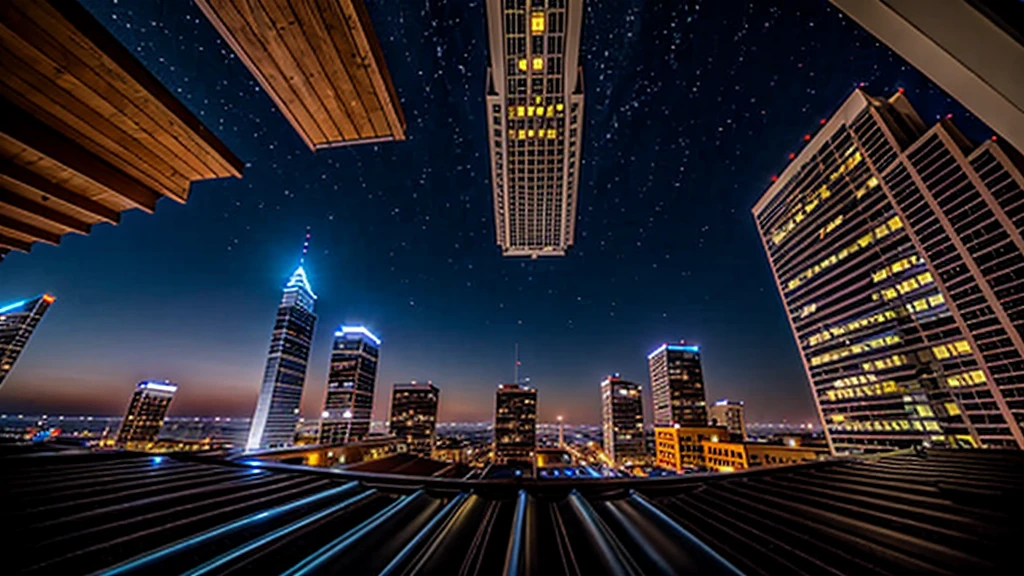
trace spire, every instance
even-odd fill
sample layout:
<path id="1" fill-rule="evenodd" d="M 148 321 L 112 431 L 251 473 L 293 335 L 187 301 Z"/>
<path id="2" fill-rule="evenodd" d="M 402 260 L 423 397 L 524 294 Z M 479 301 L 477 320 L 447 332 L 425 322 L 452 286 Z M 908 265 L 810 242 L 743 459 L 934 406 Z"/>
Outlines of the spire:
<path id="1" fill-rule="evenodd" d="M 300 259 L 300 268 L 304 263 L 305 258 L 308 252 L 310 238 L 311 236 L 311 231 L 309 226 L 307 226 L 303 245 L 302 252 Z"/>

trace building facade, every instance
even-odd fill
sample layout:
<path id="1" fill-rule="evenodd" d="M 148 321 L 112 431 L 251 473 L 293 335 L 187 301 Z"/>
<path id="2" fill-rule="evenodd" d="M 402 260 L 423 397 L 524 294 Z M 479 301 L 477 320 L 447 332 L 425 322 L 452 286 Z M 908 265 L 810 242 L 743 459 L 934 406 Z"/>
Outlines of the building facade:
<path id="1" fill-rule="evenodd" d="M 702 369 L 700 350 L 698 346 L 681 344 L 664 344 L 648 355 L 649 370 L 653 403 L 655 425 L 678 425 L 686 427 L 699 427 L 708 425 L 706 399 Z"/>
<path id="2" fill-rule="evenodd" d="M 1024 447 L 1020 424 L 1024 419 L 1024 224 L 1024 185 L 1017 153 L 997 140 L 973 147 L 948 118 L 928 128 L 901 92 L 882 100 L 857 89 L 823 126 L 752 209 L 799 349 L 831 449 L 838 452 L 882 451 L 936 443 L 958 446 Z"/>
<path id="3" fill-rule="evenodd" d="M 55 299 L 51 294 L 43 294 L 32 299 L 20 301 L 0 307 L 0 386 L 2 386 L 6 377 L 13 368 L 43 316 Z"/>
<path id="4" fill-rule="evenodd" d="M 490 58 L 487 77 L 486 97 L 496 237 L 504 256 L 561 256 L 573 242 L 577 203 L 584 94 L 579 56 L 583 15 L 582 0 L 486 0 Z"/>
<path id="5" fill-rule="evenodd" d="M 742 401 L 731 401 L 727 399 L 722 399 L 715 402 L 708 407 L 709 425 L 725 426 L 733 438 L 744 441 L 747 439 L 745 417 L 745 409 Z"/>
<path id="6" fill-rule="evenodd" d="M 321 418 L 320 444 L 344 444 L 362 440 L 369 432 L 378 366 L 381 340 L 363 326 L 341 326 L 335 333 L 327 389 Z"/>
<path id="7" fill-rule="evenodd" d="M 703 425 L 692 427 L 670 426 L 655 426 L 655 462 L 657 466 L 679 472 L 693 471 L 703 469 L 706 465 L 704 450 L 705 442 L 718 442 L 726 440 L 730 435 L 724 427 Z"/>
<path id="8" fill-rule="evenodd" d="M 409 452 L 428 458 L 433 458 L 436 441 L 436 429 L 439 399 L 439 389 L 431 383 L 414 383 L 394 384 L 392 392 L 389 425 L 390 433 L 407 444 Z"/>
<path id="9" fill-rule="evenodd" d="M 177 390 L 177 385 L 169 382 L 159 382 L 145 381 L 137 384 L 125 416 L 116 438 L 116 443 L 118 447 L 134 450 L 146 450 L 156 442 L 164 423 L 167 412 Z"/>
<path id="10" fill-rule="evenodd" d="M 300 265 L 286 283 L 278 310 L 270 345 L 260 393 L 250 428 L 246 449 L 251 450 L 293 445 L 316 317 L 314 311 L 316 297 L 312 290 L 304 269 Z"/>
<path id="11" fill-rule="evenodd" d="M 494 429 L 494 459 L 496 464 L 527 464 L 532 465 L 536 454 L 536 430 L 537 392 L 535 388 L 519 384 L 504 384 L 499 386 L 496 395 Z"/>
<path id="12" fill-rule="evenodd" d="M 630 463 L 639 464 L 644 460 L 646 455 L 643 422 L 643 402 L 641 385 L 624 380 L 617 375 L 606 378 L 601 384 L 603 436 L 604 452 L 618 464 Z"/>

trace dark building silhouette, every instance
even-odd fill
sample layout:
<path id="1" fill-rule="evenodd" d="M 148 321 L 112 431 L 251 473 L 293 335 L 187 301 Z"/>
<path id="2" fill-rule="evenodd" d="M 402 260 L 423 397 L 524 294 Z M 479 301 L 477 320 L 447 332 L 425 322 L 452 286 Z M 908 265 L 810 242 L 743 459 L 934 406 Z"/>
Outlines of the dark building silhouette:
<path id="1" fill-rule="evenodd" d="M 532 466 L 536 451 L 536 430 L 537 392 L 535 388 L 520 384 L 501 384 L 496 391 L 494 430 L 494 461 L 499 464 L 528 464 Z"/>
<path id="2" fill-rule="evenodd" d="M 389 425 L 389 433 L 406 442 L 410 452 L 428 458 L 432 457 L 436 439 L 436 428 L 439 398 L 439 389 L 431 383 L 413 383 L 394 384 L 392 392 Z"/>
<path id="3" fill-rule="evenodd" d="M 601 384 L 603 436 L 603 447 L 608 456 L 618 463 L 631 463 L 640 464 L 646 455 L 643 421 L 642 385 L 621 379 L 618 375 L 607 377 Z"/>

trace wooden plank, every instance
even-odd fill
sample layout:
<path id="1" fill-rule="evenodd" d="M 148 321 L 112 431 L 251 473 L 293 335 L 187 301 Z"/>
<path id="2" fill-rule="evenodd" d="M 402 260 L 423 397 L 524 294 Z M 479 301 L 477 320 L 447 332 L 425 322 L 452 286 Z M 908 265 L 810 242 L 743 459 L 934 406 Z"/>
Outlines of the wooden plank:
<path id="1" fill-rule="evenodd" d="M 331 82 L 319 59 L 297 18 L 289 6 L 287 0 L 269 0 L 257 4 L 297 63 L 301 66 L 300 71 L 309 85 L 310 91 L 326 111 L 333 125 L 337 127 L 342 139 L 353 139 L 358 137 L 358 133 L 344 104 Z"/>
<path id="2" fill-rule="evenodd" d="M 351 139 L 362 139 L 375 137 L 375 133 L 367 111 L 355 89 L 353 81 L 331 40 L 326 26 L 316 6 L 308 0 L 292 0 L 291 5 L 292 11 L 303 30 L 308 41 L 326 73 L 335 95 L 342 103 L 357 132 Z"/>
<path id="3" fill-rule="evenodd" d="M 345 13 L 354 15 L 354 20 L 349 20 L 351 29 L 359 33 L 353 32 L 361 57 L 365 58 L 365 71 L 375 88 L 375 93 L 390 127 L 389 133 L 397 140 L 405 140 L 405 120 L 397 94 L 392 81 L 369 15 L 362 0 L 339 0 Z"/>
<path id="4" fill-rule="evenodd" d="M 281 32 L 263 9 L 263 2 L 251 3 L 247 0 L 236 0 L 234 6 L 247 24 L 260 39 L 268 57 L 274 61 L 285 74 L 287 80 L 299 96 L 312 118 L 328 141 L 343 139 L 342 133 L 308 81 L 297 55 L 292 54 L 284 40 Z"/>
<path id="5" fill-rule="evenodd" d="M 66 70 L 104 96 L 116 108 L 123 111 L 168 146 L 178 150 L 177 157 L 205 177 L 240 176 L 243 164 L 119 42 L 77 2 L 18 0 L 0 1 L 0 20 L 20 23 L 12 28 L 20 35 L 24 26 L 25 33 L 43 43 L 40 34 L 50 40 L 45 46 L 59 46 L 61 53 L 47 55 L 63 65 Z"/>
<path id="6" fill-rule="evenodd" d="M 361 52 L 357 37 L 361 35 L 358 29 L 353 30 L 352 25 L 358 26 L 358 21 L 354 15 L 349 16 L 339 0 L 317 0 L 317 4 L 336 50 L 353 80 L 368 115 L 377 137 L 393 135 L 383 111 L 380 99 L 376 93 L 377 89 L 367 71 L 367 61 L 370 57 L 369 52 Z"/>
<path id="7" fill-rule="evenodd" d="M 64 203 L 78 210 L 115 225 L 119 223 L 120 216 L 118 212 L 55 183 L 3 157 L 0 161 L 0 180 L 7 189 L 20 187 L 30 190 L 37 194 L 42 202 L 47 202 L 52 198 Z"/>
<path id="8" fill-rule="evenodd" d="M 0 247 L 27 253 L 31 250 L 31 243 L 0 233 Z"/>
<path id="9" fill-rule="evenodd" d="M 149 212 L 154 211 L 157 200 L 161 197 L 159 193 L 144 185 L 49 127 L 22 111 L 5 99 L 0 98 L 0 134 L 78 173 L 101 186 L 111 193 L 120 196 L 134 206 Z"/>
<path id="10" fill-rule="evenodd" d="M 91 225 L 68 214 L 55 209 L 33 201 L 8 189 L 0 181 L 0 205 L 6 206 L 37 217 L 59 227 L 85 235 L 89 234 L 91 230 Z"/>
<path id="11" fill-rule="evenodd" d="M 197 4 L 220 34 L 250 71 L 309 148 L 315 150 L 315 142 L 324 141 L 324 136 L 286 80 L 284 72 L 278 68 L 276 63 L 262 56 L 266 51 L 261 41 L 237 13 L 229 0 L 196 0 Z M 261 66 L 256 65 L 256 56 L 260 57 Z M 252 47 L 252 55 L 247 47 Z"/>
<path id="12" fill-rule="evenodd" d="M 0 26 L 0 92 L 17 105 L 32 113 L 51 126 L 144 183 L 182 202 L 187 196 L 190 178 L 180 173 L 164 160 L 170 153 L 162 145 L 136 126 L 130 133 L 121 130 L 117 124 L 131 121 L 100 99 L 90 99 L 97 107 L 106 109 L 99 113 L 37 71 L 56 69 L 53 64 L 42 58 L 33 58 L 33 63 L 27 63 L 3 47 L 7 28 Z M 57 73 L 56 78 L 63 84 L 74 84 L 78 81 L 66 74 Z M 88 88 L 79 85 L 77 94 L 92 93 Z M 21 45 L 19 51 L 31 49 Z"/>
<path id="13" fill-rule="evenodd" d="M 3 228 L 26 235 L 36 240 L 55 245 L 60 244 L 60 235 L 29 224 L 23 221 L 1 214 L 0 215 L 0 228 Z"/>

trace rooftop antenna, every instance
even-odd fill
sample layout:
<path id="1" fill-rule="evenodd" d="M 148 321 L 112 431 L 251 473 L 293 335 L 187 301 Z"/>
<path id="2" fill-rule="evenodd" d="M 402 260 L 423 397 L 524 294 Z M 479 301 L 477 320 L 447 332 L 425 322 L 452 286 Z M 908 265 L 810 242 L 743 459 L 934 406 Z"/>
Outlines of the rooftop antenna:
<path id="1" fill-rule="evenodd" d="M 303 244 L 302 253 L 300 259 L 300 265 L 304 265 L 304 261 L 308 251 L 311 234 L 311 230 L 309 226 L 307 226 Z"/>
<path id="2" fill-rule="evenodd" d="M 514 383 L 518 385 L 520 381 L 519 378 L 519 370 L 520 364 L 518 343 L 515 343 L 514 348 L 515 352 L 514 375 Z"/>

